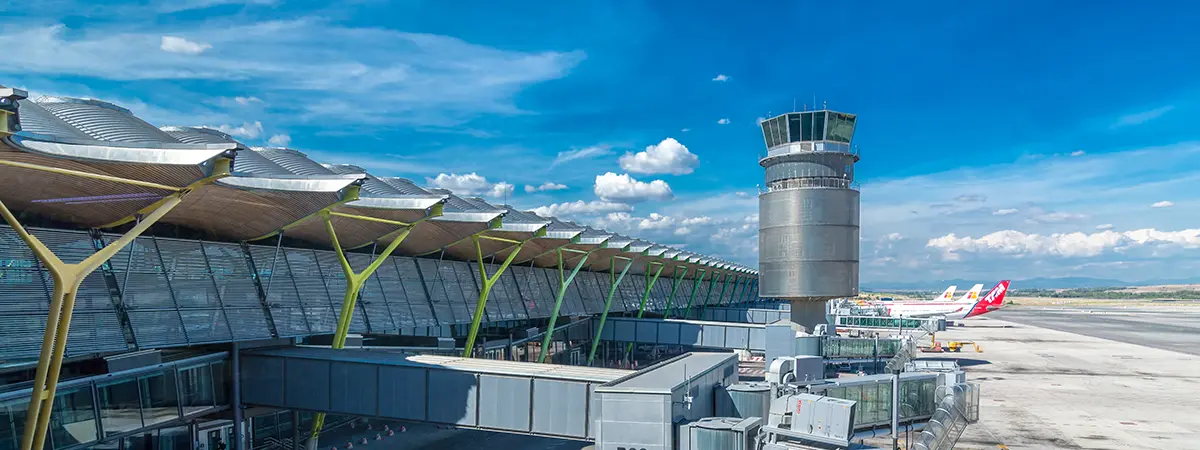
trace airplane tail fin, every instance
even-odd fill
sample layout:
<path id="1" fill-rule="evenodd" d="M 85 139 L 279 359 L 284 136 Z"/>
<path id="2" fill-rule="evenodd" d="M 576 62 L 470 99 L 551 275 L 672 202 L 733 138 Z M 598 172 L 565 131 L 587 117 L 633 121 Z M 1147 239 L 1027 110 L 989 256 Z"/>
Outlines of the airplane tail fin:
<path id="1" fill-rule="evenodd" d="M 981 291 L 984 285 L 981 284 L 975 284 L 970 290 L 959 299 L 960 302 L 974 302 L 978 300 Z"/>
<path id="2" fill-rule="evenodd" d="M 984 314 L 998 309 L 1002 306 L 1010 284 L 1010 280 L 1002 280 L 974 305 L 971 311 L 966 317 L 972 317 Z"/>
<path id="3" fill-rule="evenodd" d="M 957 285 L 951 285 L 935 300 L 944 301 L 953 301 L 953 295 L 957 289 Z"/>

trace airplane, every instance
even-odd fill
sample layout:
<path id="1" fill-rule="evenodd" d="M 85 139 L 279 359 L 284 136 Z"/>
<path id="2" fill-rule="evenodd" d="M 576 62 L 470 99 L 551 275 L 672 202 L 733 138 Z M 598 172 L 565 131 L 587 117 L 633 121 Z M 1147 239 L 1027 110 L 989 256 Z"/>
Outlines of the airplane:
<path id="1" fill-rule="evenodd" d="M 882 304 L 891 317 L 925 318 L 938 317 L 945 317 L 948 321 L 965 319 L 982 315 L 1000 308 L 1009 287 L 1010 280 L 1002 280 L 982 298 L 974 298 L 978 291 L 974 288 L 960 299 L 952 302 L 930 301 L 893 302 L 889 304 Z"/>
<path id="2" fill-rule="evenodd" d="M 918 301 L 944 301 L 948 302 L 953 300 L 953 295 L 957 289 L 957 285 L 951 285 L 941 294 L 937 297 L 932 299 L 922 299 Z M 886 297 L 876 300 L 859 300 L 855 303 L 860 306 L 874 306 L 878 304 L 885 303 L 889 304 L 896 302 L 890 297 Z M 983 285 L 977 285 L 980 290 Z M 976 294 L 978 293 L 978 289 L 976 289 Z"/>

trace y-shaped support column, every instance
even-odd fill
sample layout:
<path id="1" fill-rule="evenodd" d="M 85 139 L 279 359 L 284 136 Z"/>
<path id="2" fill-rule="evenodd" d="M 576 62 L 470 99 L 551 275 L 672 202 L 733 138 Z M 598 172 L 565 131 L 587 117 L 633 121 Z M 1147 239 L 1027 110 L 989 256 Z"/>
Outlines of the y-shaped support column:
<path id="1" fill-rule="evenodd" d="M 544 363 L 549 350 L 550 345 L 563 299 L 570 284 L 586 262 L 591 252 L 585 252 L 583 251 L 559 247 L 556 251 L 558 259 L 557 270 L 558 268 L 559 286 L 556 295 L 554 307 L 547 326 L 547 330 L 542 342 L 540 354 L 537 363 Z M 564 277 L 564 269 L 565 263 L 563 255 L 564 251 L 582 254 L 582 256 L 576 264 L 568 276 Z"/>
<path id="2" fill-rule="evenodd" d="M 588 365 L 592 364 L 611 305 L 613 297 L 617 288 L 632 265 L 634 260 L 631 258 L 616 256 L 612 256 L 610 262 L 610 288 L 605 302 L 605 306 L 590 349 L 588 360 Z M 627 261 L 627 263 L 618 276 L 615 271 L 616 261 L 619 259 Z"/>
<path id="3" fill-rule="evenodd" d="M 707 272 L 707 270 L 702 268 L 696 269 L 699 273 L 699 277 L 696 279 L 694 281 L 685 312 L 682 318 L 686 319 L 690 318 L 690 310 L 693 304 L 694 299 L 699 287 L 702 283 Z"/>
<path id="4" fill-rule="evenodd" d="M 482 285 L 480 291 L 468 336 L 464 345 L 463 357 L 471 357 L 474 343 L 481 325 L 486 304 L 492 287 L 520 252 L 526 241 L 519 241 L 487 236 L 475 235 L 472 239 L 477 253 L 479 273 Z M 493 275 L 488 275 L 483 261 L 484 256 L 478 240 L 484 239 L 514 244 L 511 252 Z"/>
<path id="5" fill-rule="evenodd" d="M 149 207 L 141 221 L 121 237 L 78 263 L 69 264 L 62 261 L 43 243 L 23 227 L 9 209 L 0 201 L 0 214 L 26 244 L 50 273 L 53 280 L 53 289 L 29 406 L 26 412 L 26 420 L 20 450 L 41 450 L 44 446 L 67 342 L 77 292 L 84 279 L 181 203 L 184 197 L 195 189 L 229 175 L 230 160 L 225 158 L 216 159 L 212 175 L 183 188 L 179 188 L 141 181 L 65 169 L 4 161 L 0 164 L 53 173 L 107 181 L 130 185 L 176 191 Z"/>
<path id="6" fill-rule="evenodd" d="M 713 275 L 710 279 L 709 284 L 709 288 L 706 294 L 703 302 L 700 306 L 699 313 L 699 318 L 703 320 L 703 314 L 710 302 L 713 293 L 714 293 L 716 284 L 718 280 L 722 280 L 725 275 L 724 273 L 714 271 Z"/>
<path id="7" fill-rule="evenodd" d="M 735 277 L 734 286 L 731 292 L 730 298 L 726 305 L 730 306 L 738 302 L 739 297 L 744 287 L 745 281 L 745 277 Z"/>
<path id="8" fill-rule="evenodd" d="M 331 348 L 340 349 L 344 347 L 358 297 L 364 283 L 390 256 L 406 238 L 416 224 L 441 215 L 442 205 L 435 206 L 429 215 L 413 223 L 402 222 L 372 217 L 332 212 L 327 209 L 317 214 L 323 222 L 341 266 L 346 282 L 344 297 L 332 343 Z M 392 234 L 392 240 L 382 253 L 376 256 L 368 266 L 360 272 L 355 272 L 348 259 L 343 248 L 340 244 L 336 231 L 330 218 L 332 216 L 395 225 L 400 228 Z M 312 449 L 316 448 L 326 415 L 322 413 L 315 413 L 308 448 Z"/>
<path id="9" fill-rule="evenodd" d="M 665 319 L 669 319 L 671 315 L 672 311 L 673 298 L 677 291 L 681 283 L 683 278 L 688 272 L 689 268 L 685 266 L 677 266 L 675 269 L 675 274 L 671 291 L 668 297 L 664 317 Z M 684 270 L 679 271 L 680 267 Z"/>
<path id="10" fill-rule="evenodd" d="M 636 317 L 640 319 L 643 317 L 648 298 L 665 265 L 660 262 L 651 261 L 647 263 L 644 275 L 646 287 L 640 302 L 638 312 Z M 628 354 L 632 351 L 633 345 L 632 342 L 627 345 L 626 353 Z M 658 266 L 651 276 L 651 267 L 655 265 Z"/>

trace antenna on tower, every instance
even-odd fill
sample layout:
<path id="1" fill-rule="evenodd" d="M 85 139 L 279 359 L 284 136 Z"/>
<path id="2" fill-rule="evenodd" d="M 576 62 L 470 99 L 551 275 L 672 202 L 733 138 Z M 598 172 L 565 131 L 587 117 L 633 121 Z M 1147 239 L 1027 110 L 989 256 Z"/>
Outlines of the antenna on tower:
<path id="1" fill-rule="evenodd" d="M 792 111 L 795 112 L 796 110 L 795 106 L 796 102 L 796 99 L 797 98 L 793 97 L 793 106 Z"/>
<path id="2" fill-rule="evenodd" d="M 817 98 L 815 94 L 813 96 L 813 100 L 814 110 L 817 106 Z"/>

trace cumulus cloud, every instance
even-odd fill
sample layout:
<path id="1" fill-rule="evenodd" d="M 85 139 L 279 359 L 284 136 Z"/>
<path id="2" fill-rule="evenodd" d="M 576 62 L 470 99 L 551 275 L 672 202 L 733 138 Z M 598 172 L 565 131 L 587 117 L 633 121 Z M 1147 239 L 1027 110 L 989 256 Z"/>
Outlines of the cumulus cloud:
<path id="1" fill-rule="evenodd" d="M 234 102 L 238 104 L 243 106 L 252 104 L 257 103 L 262 103 L 263 101 L 257 97 L 251 96 L 245 97 L 239 96 L 234 97 Z"/>
<path id="2" fill-rule="evenodd" d="M 291 140 L 290 136 L 286 134 L 278 134 L 271 136 L 268 140 L 268 144 L 272 146 L 279 147 L 286 147 L 290 144 Z"/>
<path id="3" fill-rule="evenodd" d="M 1157 208 L 1163 208 L 1170 207 L 1174 206 L 1174 203 L 1170 201 L 1158 201 L 1160 202 L 1153 203 L 1150 207 Z"/>
<path id="4" fill-rule="evenodd" d="M 632 211 L 633 207 L 624 203 L 618 203 L 603 201 L 593 201 L 587 202 L 580 200 L 573 202 L 567 202 L 548 205 L 538 207 L 532 210 L 537 214 L 544 217 L 563 217 L 598 214 L 614 212 L 621 212 Z"/>
<path id="5" fill-rule="evenodd" d="M 256 139 L 262 134 L 264 130 L 261 122 L 256 121 L 254 122 L 245 122 L 239 126 L 228 125 L 208 126 L 207 128 L 215 129 L 235 137 L 250 139 Z"/>
<path id="6" fill-rule="evenodd" d="M 511 197 L 514 191 L 515 186 L 505 182 L 500 182 L 493 184 L 486 194 L 487 196 L 497 198 L 504 198 Z"/>
<path id="7" fill-rule="evenodd" d="M 674 195 L 669 185 L 664 180 L 655 180 L 648 182 L 643 182 L 633 178 L 628 174 L 618 174 L 611 172 L 596 176 L 594 187 L 594 193 L 603 200 L 607 201 L 633 203 L 651 200 L 661 200 L 672 199 Z"/>
<path id="8" fill-rule="evenodd" d="M 1114 228 L 1113 224 L 1100 224 L 1095 227 L 1096 230 L 1108 230 Z"/>
<path id="9" fill-rule="evenodd" d="M 1003 216 L 1015 214 L 1020 211 L 1017 209 L 1007 208 L 1005 209 L 1000 209 L 993 211 L 992 215 L 997 216 Z"/>
<path id="10" fill-rule="evenodd" d="M 606 145 L 598 145 L 577 149 L 572 149 L 558 153 L 551 165 L 552 168 L 561 164 L 576 160 L 585 159 L 608 155 L 612 152 L 610 146 Z"/>
<path id="11" fill-rule="evenodd" d="M 998 231 L 978 238 L 957 236 L 953 233 L 928 240 L 927 247 L 942 250 L 944 258 L 951 260 L 957 259 L 959 253 L 996 253 L 1012 255 L 1026 255 L 1072 257 L 1094 257 L 1108 251 L 1121 251 L 1134 247 L 1162 245 L 1173 245 L 1191 249 L 1200 248 L 1200 229 L 1189 229 L 1177 231 L 1164 231 L 1149 228 L 1122 232 L 1116 232 L 1109 230 L 1088 234 L 1081 232 L 1051 234 L 1047 235 L 1029 234 L 1013 230 Z"/>
<path id="12" fill-rule="evenodd" d="M 644 151 L 636 153 L 626 153 L 619 158 L 620 168 L 633 173 L 648 174 L 662 174 L 667 173 L 675 175 L 691 174 L 698 163 L 698 157 L 689 151 L 687 147 L 680 143 L 676 139 L 668 137 L 657 144 L 648 146 Z"/>
<path id="13" fill-rule="evenodd" d="M 564 190 L 568 188 L 566 185 L 562 184 L 554 183 L 548 181 L 538 186 L 528 185 L 523 186 L 526 193 L 544 192 L 560 190 Z"/>
<path id="14" fill-rule="evenodd" d="M 160 49 L 167 52 L 191 55 L 198 55 L 213 47 L 210 44 L 191 41 L 181 37 L 171 36 L 162 36 L 160 45 Z"/>
<path id="15" fill-rule="evenodd" d="M 493 185 L 484 177 L 474 172 L 460 175 L 455 173 L 446 174 L 442 173 L 433 178 L 426 177 L 426 182 L 433 187 L 449 190 L 457 194 L 466 195 L 478 195 L 490 191 Z"/>
<path id="16" fill-rule="evenodd" d="M 722 118 L 717 121 L 718 124 L 725 125 L 730 123 L 730 120 L 727 118 Z"/>
<path id="17" fill-rule="evenodd" d="M 722 74 L 718 74 L 717 76 L 712 79 L 712 81 L 719 82 L 725 82 L 729 80 L 730 78 L 729 76 Z"/>
<path id="18" fill-rule="evenodd" d="M 669 231 L 676 235 L 683 235 L 690 234 L 696 227 L 713 224 L 717 221 L 707 216 L 690 217 L 682 216 L 673 216 L 655 212 L 643 217 L 634 216 L 627 212 L 613 212 L 595 220 L 597 225 L 607 229 L 615 230 L 621 232 L 639 232 L 660 230 Z"/>

